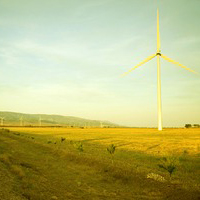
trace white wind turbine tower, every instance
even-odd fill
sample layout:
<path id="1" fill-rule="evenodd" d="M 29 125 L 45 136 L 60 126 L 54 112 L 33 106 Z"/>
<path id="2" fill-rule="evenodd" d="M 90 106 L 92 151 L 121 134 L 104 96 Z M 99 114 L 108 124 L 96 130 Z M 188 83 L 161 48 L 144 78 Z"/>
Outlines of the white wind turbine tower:
<path id="1" fill-rule="evenodd" d="M 124 76 L 126 75 L 135 69 L 149 61 L 155 57 L 157 57 L 157 102 L 158 120 L 158 130 L 161 131 L 162 129 L 162 117 L 161 100 L 161 85 L 160 68 L 160 57 L 161 57 L 169 62 L 170 62 L 183 68 L 191 72 L 196 73 L 195 71 L 173 60 L 162 54 L 161 53 L 160 35 L 159 30 L 159 12 L 157 8 L 157 52 L 154 54 L 150 56 L 140 63 L 134 67 L 132 68 L 127 72 L 122 75 Z"/>
<path id="2" fill-rule="evenodd" d="M 23 126 L 23 117 L 20 117 L 20 126 Z"/>
<path id="3" fill-rule="evenodd" d="M 4 124 L 4 117 L 0 117 L 1 119 L 1 126 L 5 125 Z"/>
<path id="4" fill-rule="evenodd" d="M 40 115 L 39 120 L 39 126 L 42 126 L 42 119 Z"/>

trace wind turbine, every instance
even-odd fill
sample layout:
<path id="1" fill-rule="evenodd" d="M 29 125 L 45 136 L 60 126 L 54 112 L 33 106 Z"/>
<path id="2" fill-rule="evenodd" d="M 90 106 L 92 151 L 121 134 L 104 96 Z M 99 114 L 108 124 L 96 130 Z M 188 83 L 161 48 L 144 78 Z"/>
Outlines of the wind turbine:
<path id="1" fill-rule="evenodd" d="M 154 54 L 150 56 L 143 61 L 139 63 L 139 64 L 132 68 L 127 72 L 121 75 L 124 76 L 126 75 L 140 66 L 144 64 L 149 61 L 155 57 L 157 57 L 157 102 L 158 120 L 158 130 L 161 131 L 162 129 L 162 114 L 161 97 L 161 85 L 160 68 L 160 57 L 161 57 L 169 62 L 170 62 L 183 68 L 193 73 L 198 73 L 193 70 L 173 60 L 162 54 L 161 53 L 160 35 L 159 28 L 159 11 L 157 8 L 157 52 Z"/>
<path id="2" fill-rule="evenodd" d="M 20 126 L 23 126 L 23 117 L 20 117 Z"/>
<path id="3" fill-rule="evenodd" d="M 39 120 L 39 126 L 42 126 L 42 119 L 40 115 Z"/>
<path id="4" fill-rule="evenodd" d="M 1 126 L 5 125 L 4 124 L 4 117 L 0 117 L 1 119 Z"/>

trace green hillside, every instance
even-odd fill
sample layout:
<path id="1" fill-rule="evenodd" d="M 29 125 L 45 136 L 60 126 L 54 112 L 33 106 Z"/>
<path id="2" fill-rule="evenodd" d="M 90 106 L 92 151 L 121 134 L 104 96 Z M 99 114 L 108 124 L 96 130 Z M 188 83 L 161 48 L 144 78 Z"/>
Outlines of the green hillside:
<path id="1" fill-rule="evenodd" d="M 11 112 L 2 112 L 1 110 L 0 115 L 0 125 L 7 126 L 65 126 L 84 127 L 118 127 L 119 125 L 106 121 L 92 120 L 77 117 L 69 116 L 56 115 L 38 114 L 30 114 Z"/>

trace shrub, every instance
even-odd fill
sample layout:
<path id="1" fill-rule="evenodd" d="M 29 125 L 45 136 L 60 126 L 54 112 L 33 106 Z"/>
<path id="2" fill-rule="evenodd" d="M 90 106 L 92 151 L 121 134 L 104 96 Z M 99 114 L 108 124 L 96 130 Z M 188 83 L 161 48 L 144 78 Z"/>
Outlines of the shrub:
<path id="1" fill-rule="evenodd" d="M 111 144 L 108 148 L 107 146 L 107 150 L 112 156 L 115 152 L 116 146 L 113 144 Z"/>
<path id="2" fill-rule="evenodd" d="M 113 156 L 115 152 L 116 148 L 117 147 L 113 144 L 111 144 L 108 148 L 107 146 L 107 150 L 111 156 L 112 160 L 112 164 L 113 162 Z"/>
<path id="3" fill-rule="evenodd" d="M 189 151 L 188 150 L 184 150 L 183 153 L 185 155 L 189 154 Z"/>
<path id="4" fill-rule="evenodd" d="M 193 126 L 190 124 L 185 124 L 185 128 L 191 128 Z"/>
<path id="5" fill-rule="evenodd" d="M 200 124 L 193 124 L 193 127 L 196 128 L 200 128 Z"/>
<path id="6" fill-rule="evenodd" d="M 176 170 L 178 165 L 178 161 L 176 157 L 170 156 L 172 157 L 164 157 L 161 159 L 161 163 L 157 165 L 159 166 L 159 167 L 165 170 L 169 173 L 169 174 L 171 178 L 172 173 Z"/>
<path id="7" fill-rule="evenodd" d="M 78 141 L 80 142 L 76 142 L 75 141 L 74 146 L 79 152 L 83 152 L 83 146 L 82 142 Z"/>
<path id="8" fill-rule="evenodd" d="M 66 138 L 61 137 L 61 142 L 63 142 L 67 139 Z"/>

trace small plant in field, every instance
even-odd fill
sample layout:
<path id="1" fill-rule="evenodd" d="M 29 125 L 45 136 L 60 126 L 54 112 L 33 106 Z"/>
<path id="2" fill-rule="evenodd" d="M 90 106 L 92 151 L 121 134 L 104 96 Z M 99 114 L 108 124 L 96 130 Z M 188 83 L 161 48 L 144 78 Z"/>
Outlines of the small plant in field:
<path id="1" fill-rule="evenodd" d="M 10 156 L 6 154 L 1 154 L 0 157 L 0 161 L 7 165 L 11 164 L 10 163 L 10 157 L 9 159 Z"/>
<path id="2" fill-rule="evenodd" d="M 112 164 L 113 162 L 113 156 L 115 152 L 116 148 L 117 147 L 113 144 L 111 144 L 108 148 L 107 146 L 107 151 L 108 151 L 112 158 Z"/>
<path id="3" fill-rule="evenodd" d="M 73 144 L 76 149 L 80 152 L 83 152 L 83 146 L 82 142 L 78 141 L 80 142 L 76 142 Z"/>
<path id="4" fill-rule="evenodd" d="M 61 137 L 61 142 L 63 142 L 67 139 L 66 138 Z"/>
<path id="5" fill-rule="evenodd" d="M 189 151 L 188 150 L 184 150 L 183 153 L 183 155 L 188 155 L 189 153 Z"/>
<path id="6" fill-rule="evenodd" d="M 21 179 L 25 176 L 24 172 L 23 171 L 20 167 L 16 165 L 12 165 L 11 168 L 11 172 L 16 175 Z"/>
<path id="7" fill-rule="evenodd" d="M 158 164 L 159 167 L 165 170 L 169 173 L 170 177 L 171 177 L 171 176 L 175 170 L 176 170 L 178 165 L 178 161 L 176 157 L 163 157 L 160 164 Z"/>
<path id="8" fill-rule="evenodd" d="M 46 142 L 49 144 L 53 142 L 51 141 Z"/>
<path id="9" fill-rule="evenodd" d="M 8 129 L 2 129 L 4 132 L 9 133 L 11 131 Z"/>
<path id="10" fill-rule="evenodd" d="M 112 156 L 115 152 L 116 146 L 113 144 L 111 144 L 108 148 L 107 146 L 107 150 Z"/>

